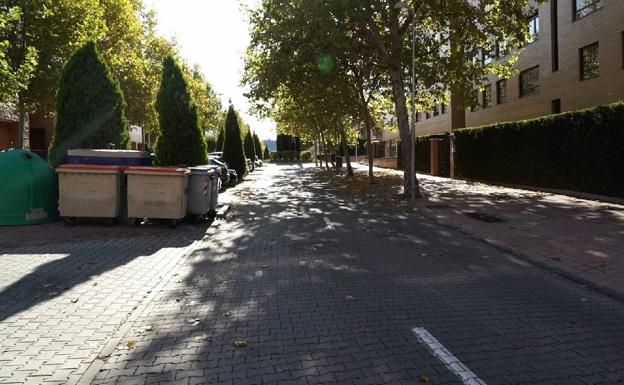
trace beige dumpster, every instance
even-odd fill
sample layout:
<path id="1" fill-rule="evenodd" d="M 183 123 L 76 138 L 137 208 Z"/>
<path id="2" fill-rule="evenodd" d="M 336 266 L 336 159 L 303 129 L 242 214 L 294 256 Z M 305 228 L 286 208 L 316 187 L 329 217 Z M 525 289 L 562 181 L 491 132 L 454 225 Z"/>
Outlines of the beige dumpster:
<path id="1" fill-rule="evenodd" d="M 66 224 L 73 224 L 77 218 L 107 218 L 112 221 L 121 215 L 122 202 L 121 191 L 121 180 L 123 167 L 117 166 L 65 164 L 56 168 L 59 178 L 59 215 L 65 219 Z"/>
<path id="2" fill-rule="evenodd" d="M 152 219 L 166 219 L 171 220 L 171 224 L 175 226 L 177 222 L 186 216 L 187 202 L 187 191 L 189 170 L 185 168 L 165 167 L 128 167 L 125 172 L 127 176 L 127 201 L 128 219 L 133 220 L 147 218 Z"/>

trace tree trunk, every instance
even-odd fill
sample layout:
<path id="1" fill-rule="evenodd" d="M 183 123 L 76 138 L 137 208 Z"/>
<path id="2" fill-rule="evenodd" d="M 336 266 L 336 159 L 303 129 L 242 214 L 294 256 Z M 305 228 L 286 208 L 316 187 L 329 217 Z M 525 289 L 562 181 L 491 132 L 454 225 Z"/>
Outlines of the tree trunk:
<path id="1" fill-rule="evenodd" d="M 360 98 L 364 120 L 364 126 L 366 131 L 367 147 L 368 168 L 369 178 L 369 183 L 373 183 L 373 170 L 372 131 L 372 121 L 367 101 L 361 90 L 360 92 Z"/>
<path id="2" fill-rule="evenodd" d="M 449 139 L 450 149 L 450 177 L 455 178 L 455 145 L 454 130 L 466 127 L 466 117 L 465 94 L 463 87 L 456 87 L 451 90 L 451 102 L 450 106 L 451 112 L 451 130 Z"/>
<path id="3" fill-rule="evenodd" d="M 347 176 L 352 177 L 354 176 L 354 174 L 352 166 L 350 160 L 350 156 L 349 149 L 347 144 L 347 140 L 346 133 L 344 127 L 341 123 L 340 120 L 338 123 L 343 153 L 346 160 L 347 170 Z"/>
<path id="4" fill-rule="evenodd" d="M 21 149 L 30 149 L 29 136 L 29 128 L 27 122 L 27 116 L 24 105 L 20 98 L 18 102 L 18 113 L 19 117 L 18 128 L 17 147 Z"/>
<path id="5" fill-rule="evenodd" d="M 412 158 L 415 154 L 412 153 L 412 141 L 416 139 L 412 137 L 412 135 L 410 127 L 404 87 L 403 77 L 399 68 L 390 68 L 389 72 L 391 80 L 399 131 L 402 144 L 408 144 L 403 146 L 402 150 L 404 170 L 404 191 L 406 196 L 410 195 L 411 191 L 411 173 L 416 171 L 412 169 Z M 415 175 L 415 195 L 418 199 L 422 197 L 419 187 L 418 179 Z"/>

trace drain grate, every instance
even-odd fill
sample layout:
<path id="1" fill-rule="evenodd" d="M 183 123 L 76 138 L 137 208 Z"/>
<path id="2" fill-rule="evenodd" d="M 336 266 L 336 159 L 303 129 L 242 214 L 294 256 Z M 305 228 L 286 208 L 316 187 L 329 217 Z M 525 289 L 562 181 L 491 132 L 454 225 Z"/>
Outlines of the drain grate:
<path id="1" fill-rule="evenodd" d="M 473 211 L 469 211 L 467 212 L 461 212 L 465 215 L 474 219 L 487 223 L 502 223 L 507 221 L 497 216 L 482 213 Z"/>

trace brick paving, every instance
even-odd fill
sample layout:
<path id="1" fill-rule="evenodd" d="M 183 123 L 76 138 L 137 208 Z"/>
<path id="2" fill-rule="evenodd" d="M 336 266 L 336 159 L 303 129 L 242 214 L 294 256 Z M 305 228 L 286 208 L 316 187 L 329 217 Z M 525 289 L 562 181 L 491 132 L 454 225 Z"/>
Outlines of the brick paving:
<path id="1" fill-rule="evenodd" d="M 417 203 L 417 210 L 430 218 L 527 259 L 537 264 L 589 285 L 620 299 L 624 299 L 624 205 L 577 198 L 556 194 L 508 188 L 480 183 L 419 175 L 421 187 L 425 199 Z M 470 217 L 470 213 L 486 214 L 504 221 L 489 223 Z M 382 175 L 402 176 L 402 171 L 375 169 Z M 365 172 L 363 166 L 359 166 L 359 173 Z M 391 180 L 393 184 L 400 184 L 400 181 Z"/>
<path id="2" fill-rule="evenodd" d="M 421 177 L 423 188 L 428 196 L 428 202 L 418 204 L 421 210 L 440 221 L 493 244 L 501 246 L 542 265 L 547 266 L 624 299 L 624 205 L 620 205 L 576 198 L 561 195 L 506 188 L 482 184 L 431 177 Z M 467 216 L 469 212 L 484 213 L 505 220 L 498 223 L 485 223 Z"/>
<path id="3" fill-rule="evenodd" d="M 314 172 L 286 166 L 269 166 L 251 188 L 240 193 L 246 196 L 229 221 L 209 230 L 209 240 L 195 247 L 155 293 L 121 337 L 121 347 L 105 359 L 92 384 L 416 384 L 426 374 L 432 384 L 460 384 L 458 377 L 447 369 L 409 330 L 422 326 L 487 384 L 624 384 L 624 304 L 595 291 L 540 269 L 496 248 L 435 223 L 427 217 L 399 205 L 369 201 L 319 181 Z"/>

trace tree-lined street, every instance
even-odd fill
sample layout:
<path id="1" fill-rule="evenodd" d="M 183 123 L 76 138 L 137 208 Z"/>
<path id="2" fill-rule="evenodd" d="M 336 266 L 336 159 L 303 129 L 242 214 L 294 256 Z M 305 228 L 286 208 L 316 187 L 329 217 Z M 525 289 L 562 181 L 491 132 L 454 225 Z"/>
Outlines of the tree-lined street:
<path id="1" fill-rule="evenodd" d="M 489 384 L 613 384 L 624 381 L 622 303 L 553 274 L 478 240 L 439 225 L 402 205 L 389 207 L 378 200 L 369 200 L 326 183 L 313 169 L 290 166 L 270 166 L 233 191 L 239 203 L 227 221 L 218 221 L 207 230 L 204 226 L 185 226 L 166 235 L 149 235 L 111 240 L 90 240 L 45 246 L 4 248 L 0 252 L 3 265 L 14 266 L 2 291 L 2 342 L 12 346 L 2 357 L 1 383 L 67 383 L 82 376 L 82 383 L 107 384 L 213 383 L 232 384 L 367 384 L 412 384 L 421 381 L 436 384 L 484 383 Z M 431 352 L 432 341 L 422 337 L 422 328 L 446 348 Z M 450 353 L 458 363 L 447 362 L 440 351 Z M 473 374 L 483 382 L 465 382 Z"/>

